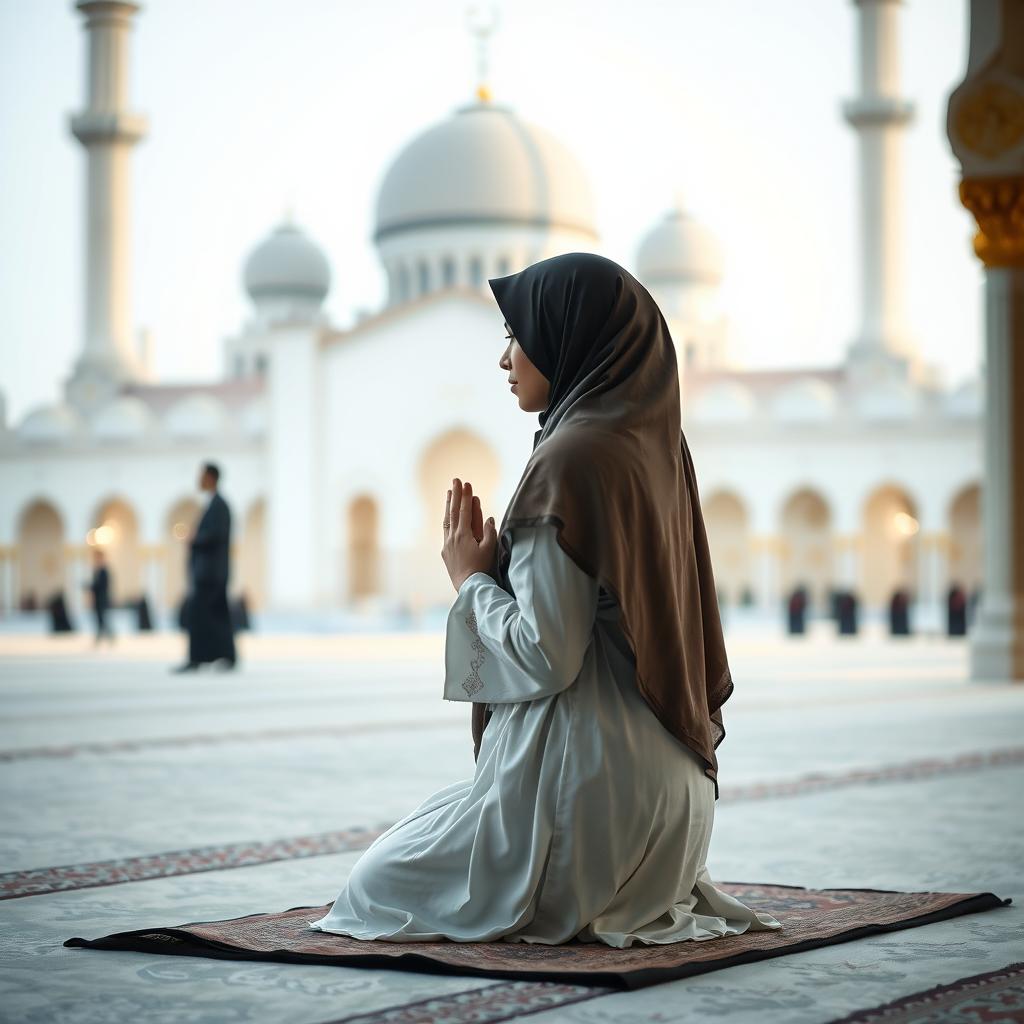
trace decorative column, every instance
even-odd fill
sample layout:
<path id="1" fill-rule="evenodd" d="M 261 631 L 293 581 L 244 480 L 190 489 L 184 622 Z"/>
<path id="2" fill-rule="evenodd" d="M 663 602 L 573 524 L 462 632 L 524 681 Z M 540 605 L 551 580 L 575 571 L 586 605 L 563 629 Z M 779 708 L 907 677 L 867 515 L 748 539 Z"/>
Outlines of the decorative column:
<path id="1" fill-rule="evenodd" d="M 982 600 L 970 638 L 970 668 L 972 679 L 1024 682 L 1024 0 L 971 0 L 968 66 L 964 81 L 951 93 L 947 113 L 947 132 L 953 152 L 963 166 L 959 197 L 978 222 L 973 249 L 985 268 L 985 379 L 983 512 L 985 545 Z"/>
<path id="2" fill-rule="evenodd" d="M 780 570 L 782 551 L 782 540 L 778 536 L 767 534 L 757 534 L 750 538 L 750 550 L 753 555 L 757 597 L 757 602 L 761 608 L 777 613 L 780 608 Z"/>
<path id="3" fill-rule="evenodd" d="M 902 180 L 902 149 L 904 129 L 915 113 L 911 103 L 900 97 L 899 22 L 901 0 L 854 0 L 858 10 L 859 48 L 859 95 L 843 104 L 844 117 L 857 133 L 860 163 L 861 325 L 858 336 L 849 347 L 850 369 L 856 375 L 876 380 L 886 368 L 907 368 L 913 361 L 913 346 L 905 332 L 903 311 Z"/>
<path id="4" fill-rule="evenodd" d="M 915 627 L 920 630 L 926 624 L 937 627 L 941 631 L 944 627 L 945 584 L 948 576 L 949 536 L 945 531 L 922 531 L 917 535 L 918 547 L 918 605 L 921 620 Z"/>
<path id="5" fill-rule="evenodd" d="M 160 616 L 164 603 L 164 592 L 163 581 L 166 558 L 166 548 L 163 542 L 158 542 L 139 545 L 139 558 L 141 563 L 140 580 L 140 594 L 147 599 L 152 617 Z"/>
<path id="6" fill-rule="evenodd" d="M 289 611 L 309 610 L 317 603 L 318 549 L 321 535 L 317 510 L 321 492 L 319 479 L 321 426 L 319 409 L 320 377 L 317 334 L 314 328 L 299 326 L 278 328 L 272 335 L 274 348 L 268 375 L 269 443 L 267 467 L 268 503 L 268 604 L 272 610 Z"/>
<path id="7" fill-rule="evenodd" d="M 852 591 L 861 598 L 861 561 L 863 538 L 860 533 L 837 533 L 833 540 L 835 555 L 835 587 Z"/>
<path id="8" fill-rule="evenodd" d="M 70 119 L 71 132 L 87 152 L 85 283 L 85 317 L 83 349 L 67 387 L 69 401 L 88 409 L 108 399 L 122 382 L 136 374 L 139 367 L 132 343 L 131 283 L 130 162 L 132 148 L 146 134 L 145 118 L 128 110 L 128 50 L 133 18 L 140 6 L 130 0 L 80 0 L 76 6 L 84 15 L 89 40 L 87 108 Z"/>
<path id="9" fill-rule="evenodd" d="M 88 560 L 90 550 L 87 545 L 65 543 L 63 548 L 64 572 L 64 588 L 67 606 L 73 621 L 91 608 L 84 586 L 90 579 L 91 571 Z"/>

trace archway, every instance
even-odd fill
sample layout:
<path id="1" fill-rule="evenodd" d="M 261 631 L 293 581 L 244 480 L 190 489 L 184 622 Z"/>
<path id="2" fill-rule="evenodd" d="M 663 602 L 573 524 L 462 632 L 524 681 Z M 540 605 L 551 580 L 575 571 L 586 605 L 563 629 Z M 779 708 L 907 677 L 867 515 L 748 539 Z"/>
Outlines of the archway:
<path id="1" fill-rule="evenodd" d="M 414 566 L 409 595 L 412 601 L 430 605 L 450 602 L 453 592 L 452 585 L 439 554 L 444 538 L 442 525 L 447 492 L 454 477 L 472 482 L 474 494 L 480 496 L 484 517 L 494 516 L 496 525 L 500 525 L 503 510 L 496 507 L 497 488 L 500 478 L 500 464 L 498 456 L 489 444 L 470 430 L 460 427 L 448 430 L 431 441 L 425 448 L 419 462 L 418 477 L 422 506 L 424 512 L 414 552 Z"/>
<path id="2" fill-rule="evenodd" d="M 348 598 L 354 601 L 378 595 L 380 587 L 379 511 L 377 502 L 371 495 L 359 495 L 350 502 L 348 509 Z"/>
<path id="3" fill-rule="evenodd" d="M 123 499 L 113 499 L 101 504 L 93 518 L 93 527 L 87 534 L 87 543 L 92 547 L 99 547 L 105 552 L 110 575 L 110 585 L 113 604 L 118 605 L 138 598 L 142 592 L 142 566 L 139 548 L 137 518 L 132 508 Z"/>
<path id="4" fill-rule="evenodd" d="M 245 597 L 247 608 L 251 610 L 264 608 L 266 601 L 266 501 L 261 498 L 252 503 L 245 517 L 239 550 L 237 581 L 237 592 Z"/>
<path id="5" fill-rule="evenodd" d="M 807 586 L 811 605 L 826 601 L 833 578 L 831 528 L 831 514 L 826 501 L 817 491 L 805 487 L 793 492 L 783 506 L 780 519 L 780 533 L 782 540 L 780 582 L 783 594 L 788 594 L 798 583 Z"/>
<path id="6" fill-rule="evenodd" d="M 177 502 L 171 509 L 166 517 L 165 530 L 164 602 L 166 607 L 173 610 L 178 608 L 185 594 L 188 583 L 188 565 L 189 549 L 188 540 L 195 528 L 199 518 L 200 509 L 198 504 L 193 498 L 186 498 Z"/>
<path id="7" fill-rule="evenodd" d="M 917 546 L 916 537 L 919 527 L 916 508 L 906 493 L 897 485 L 883 485 L 875 490 L 865 502 L 863 512 L 864 534 L 863 560 L 861 578 L 864 601 L 870 605 L 886 607 L 896 587 L 904 587 L 916 594 L 917 584 Z"/>
<path id="8" fill-rule="evenodd" d="M 724 490 L 713 493 L 701 506 L 707 532 L 716 587 L 724 604 L 739 604 L 746 593 L 753 592 L 749 535 L 749 515 L 743 501 L 733 492 Z"/>
<path id="9" fill-rule="evenodd" d="M 48 501 L 36 500 L 25 509 L 20 518 L 18 532 L 18 601 L 22 604 L 28 602 L 35 607 L 43 606 L 56 592 L 63 590 L 65 569 L 64 550 L 64 527 L 59 513 Z"/>
<path id="10" fill-rule="evenodd" d="M 961 489 L 952 500 L 949 509 L 949 528 L 950 540 L 948 574 L 949 583 L 957 582 L 970 592 L 982 584 L 983 550 L 980 485 L 972 484 Z"/>

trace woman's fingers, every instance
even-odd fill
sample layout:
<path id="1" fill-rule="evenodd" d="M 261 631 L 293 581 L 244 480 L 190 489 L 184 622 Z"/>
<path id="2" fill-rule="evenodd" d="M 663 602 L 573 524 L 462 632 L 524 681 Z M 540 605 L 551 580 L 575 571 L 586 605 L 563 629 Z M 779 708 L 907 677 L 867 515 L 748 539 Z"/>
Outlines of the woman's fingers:
<path id="1" fill-rule="evenodd" d="M 457 529 L 459 523 L 462 499 L 462 482 L 457 478 L 453 478 L 452 499 L 450 513 L 450 529 L 453 530 Z"/>
<path id="2" fill-rule="evenodd" d="M 473 494 L 472 523 L 472 530 L 474 538 L 479 542 L 483 537 L 483 525 L 482 506 L 479 497 Z"/>
<path id="3" fill-rule="evenodd" d="M 452 490 L 448 488 L 447 495 L 446 504 L 443 521 L 443 528 L 446 534 L 450 528 L 451 502 L 452 494 Z"/>
<path id="4" fill-rule="evenodd" d="M 459 522 L 464 524 L 464 528 L 471 529 L 472 525 L 473 507 L 473 497 L 471 485 L 467 480 L 462 490 Z"/>

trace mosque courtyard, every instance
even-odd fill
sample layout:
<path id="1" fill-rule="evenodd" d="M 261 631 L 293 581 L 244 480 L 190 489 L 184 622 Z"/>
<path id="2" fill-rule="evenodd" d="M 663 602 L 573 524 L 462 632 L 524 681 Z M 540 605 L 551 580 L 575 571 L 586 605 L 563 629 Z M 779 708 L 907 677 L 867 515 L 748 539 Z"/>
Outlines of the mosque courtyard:
<path id="1" fill-rule="evenodd" d="M 837 638 L 824 622 L 804 638 L 784 638 L 774 629 L 733 630 L 728 640 L 737 692 L 725 708 L 727 736 L 720 750 L 722 787 L 709 863 L 713 879 L 823 887 L 985 892 L 1014 898 L 1011 906 L 621 993 L 556 986 L 549 1002 L 537 1001 L 535 983 L 371 969 L 167 956 L 63 947 L 65 938 L 321 905 L 333 899 L 369 835 L 407 813 L 428 794 L 474 772 L 467 706 L 441 700 L 443 637 L 439 632 L 374 635 L 242 635 L 240 672 L 171 676 L 184 648 L 177 634 L 122 636 L 112 648 L 92 649 L 90 637 L 0 633 L 0 797 L 2 804 L 0 1020 L 49 1022 L 293 1022 L 458 1020 L 631 1021 L 825 1022 L 1024 960 L 1024 813 L 1024 688 L 968 682 L 966 643 L 936 635 L 891 639 L 872 628 L 857 638 Z"/>

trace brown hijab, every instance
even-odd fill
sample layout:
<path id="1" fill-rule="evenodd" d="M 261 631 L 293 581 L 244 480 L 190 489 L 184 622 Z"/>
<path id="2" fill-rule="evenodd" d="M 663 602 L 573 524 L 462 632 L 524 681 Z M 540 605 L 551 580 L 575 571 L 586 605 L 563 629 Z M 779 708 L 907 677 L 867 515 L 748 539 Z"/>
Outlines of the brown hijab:
<path id="1" fill-rule="evenodd" d="M 502 519 L 492 575 L 508 590 L 512 527 L 554 523 L 560 547 L 619 602 L 623 630 L 635 654 L 637 688 L 666 729 L 701 758 L 718 794 L 716 748 L 725 734 L 720 708 L 733 690 L 693 463 L 682 429 L 677 355 L 666 323 L 652 296 L 630 273 L 609 258 L 576 251 L 540 261 L 515 274 L 488 280 L 502 313 L 526 355 L 550 382 L 549 404 L 539 418 L 532 454 Z M 485 703 L 474 702 L 472 720 L 475 758 L 490 714 Z"/>

